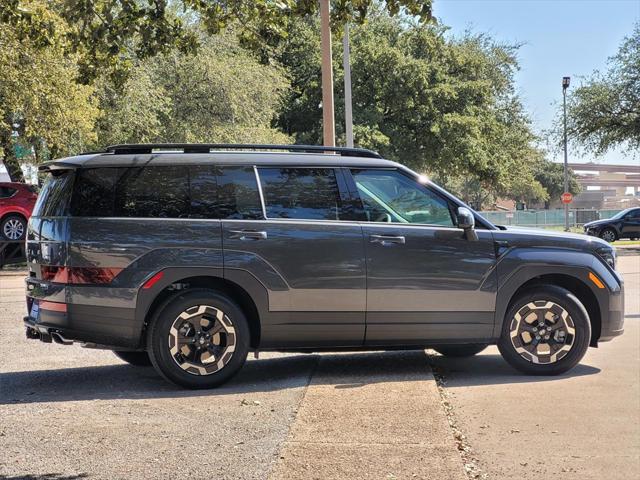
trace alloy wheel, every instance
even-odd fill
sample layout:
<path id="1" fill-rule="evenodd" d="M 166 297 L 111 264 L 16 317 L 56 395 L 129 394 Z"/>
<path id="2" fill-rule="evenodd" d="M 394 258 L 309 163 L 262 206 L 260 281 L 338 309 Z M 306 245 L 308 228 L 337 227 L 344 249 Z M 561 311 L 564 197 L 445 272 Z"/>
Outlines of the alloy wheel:
<path id="1" fill-rule="evenodd" d="M 24 234 L 24 226 L 23 222 L 16 218 L 12 218 L 4 223 L 3 229 L 3 233 L 6 238 L 10 240 L 19 240 Z"/>
<path id="2" fill-rule="evenodd" d="M 601 233 L 601 238 L 606 241 L 610 243 L 615 241 L 616 237 L 615 233 L 611 230 L 607 229 Z"/>
<path id="3" fill-rule="evenodd" d="M 541 300 L 528 303 L 518 310 L 511 321 L 510 328 L 510 339 L 515 350 L 524 359 L 535 364 L 552 364 L 563 358 L 572 348 L 575 338 L 575 324 L 567 311 L 555 302 Z"/>
<path id="4" fill-rule="evenodd" d="M 170 352 L 174 362 L 181 368 L 192 375 L 210 375 L 222 369 L 230 360 L 235 350 L 236 342 L 236 333 L 233 323 L 223 311 L 214 307 L 206 305 L 196 305 L 182 312 L 175 320 L 170 328 L 168 342 Z"/>

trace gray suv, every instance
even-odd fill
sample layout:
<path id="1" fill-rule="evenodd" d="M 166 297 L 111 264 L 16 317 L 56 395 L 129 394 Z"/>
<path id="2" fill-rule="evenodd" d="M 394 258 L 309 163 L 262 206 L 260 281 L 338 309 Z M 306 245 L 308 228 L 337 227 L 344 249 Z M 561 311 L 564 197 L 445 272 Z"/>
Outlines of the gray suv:
<path id="1" fill-rule="evenodd" d="M 496 343 L 505 359 L 516 369 L 529 374 L 553 375 L 567 371 L 579 362 L 588 348 L 623 333 L 623 281 L 615 269 L 615 250 L 599 238 L 495 226 L 426 178 L 369 150 L 302 146 L 167 144 L 111 146 L 104 151 L 55 160 L 40 167 L 49 175 L 29 223 L 27 241 L 29 275 L 26 280 L 28 316 L 24 318 L 28 338 L 113 350 L 118 357 L 134 365 L 152 364 L 167 380 L 189 388 L 209 388 L 223 383 L 241 368 L 249 351 L 301 351 L 433 348 L 444 355 L 469 357 Z"/>

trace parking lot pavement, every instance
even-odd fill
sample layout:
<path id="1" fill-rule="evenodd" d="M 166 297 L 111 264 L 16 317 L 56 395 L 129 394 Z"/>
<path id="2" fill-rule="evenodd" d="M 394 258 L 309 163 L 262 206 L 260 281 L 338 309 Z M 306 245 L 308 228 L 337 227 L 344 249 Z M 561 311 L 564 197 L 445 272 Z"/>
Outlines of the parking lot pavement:
<path id="1" fill-rule="evenodd" d="M 221 388 L 209 391 L 187 391 L 169 385 L 150 368 L 130 367 L 108 352 L 25 340 L 21 319 L 24 309 L 24 290 L 22 276 L 1 275 L 0 280 L 0 448 L 0 479 L 15 478 L 61 479 L 82 478 L 189 478 L 258 479 L 295 478 L 304 471 L 306 478 L 409 478 L 464 479 L 462 465 L 440 403 L 435 382 L 422 351 L 360 354 L 298 355 L 262 354 L 260 360 L 249 360 L 238 376 Z"/>
<path id="2" fill-rule="evenodd" d="M 250 362 L 233 381 L 218 390 L 196 392 L 179 389 L 168 384 L 150 368 L 131 367 L 117 359 L 111 352 L 27 341 L 21 323 L 24 308 L 24 290 L 21 277 L 0 276 L 0 455 L 0 478 L 13 478 L 28 474 L 38 478 L 101 478 L 106 479 L 179 478 L 264 479 L 277 457 L 317 359 L 313 356 L 275 356 Z"/>
<path id="3" fill-rule="evenodd" d="M 620 257 L 620 269 L 625 273 L 627 314 L 625 335 L 588 352 L 582 364 L 559 378 L 526 377 L 511 370 L 492 347 L 469 361 L 446 359 L 430 352 L 402 352 L 324 355 L 262 355 L 260 360 L 250 360 L 238 376 L 219 390 L 193 392 L 170 386 L 150 368 L 131 367 L 118 360 L 112 353 L 25 340 L 21 319 L 25 308 L 22 276 L 0 274 L 0 479 L 151 478 L 291 479 L 300 478 L 411 478 L 464 479 L 463 463 L 470 474 L 499 479 L 635 478 L 640 466 L 640 256 Z M 434 368 L 441 385 L 436 386 L 429 364 Z"/>
<path id="4" fill-rule="evenodd" d="M 513 372 L 500 357 L 496 347 L 491 347 L 473 359 L 450 360 L 435 355 L 430 358 L 437 372 L 441 372 L 446 383 L 444 389 L 450 397 L 458 426 L 466 436 L 479 466 L 491 479 L 623 479 L 638 478 L 640 464 L 640 256 L 619 257 L 619 269 L 623 272 L 625 283 L 626 314 L 624 335 L 595 349 L 590 347 L 584 360 L 575 369 L 559 377 L 528 377 Z"/>

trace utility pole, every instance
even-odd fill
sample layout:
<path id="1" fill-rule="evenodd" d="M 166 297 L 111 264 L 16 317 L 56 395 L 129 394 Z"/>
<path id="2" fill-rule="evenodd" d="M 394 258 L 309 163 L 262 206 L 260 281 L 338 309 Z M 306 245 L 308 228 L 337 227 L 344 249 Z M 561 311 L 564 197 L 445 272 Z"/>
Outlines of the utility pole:
<path id="1" fill-rule="evenodd" d="M 334 109 L 333 86 L 332 55 L 330 18 L 330 0 L 320 0 L 321 30 L 322 69 L 322 99 L 323 121 L 323 132 L 324 146 L 335 147 L 335 126 Z"/>
<path id="2" fill-rule="evenodd" d="M 351 83 L 350 52 L 349 25 L 348 23 L 344 26 L 343 49 L 344 88 L 345 96 L 345 121 L 346 143 L 346 147 L 354 147 L 353 134 L 352 100 Z"/>
<path id="3" fill-rule="evenodd" d="M 567 76 L 562 78 L 563 98 L 564 124 L 564 194 L 569 193 L 568 176 L 568 164 L 567 141 L 567 122 L 566 99 L 566 90 L 568 89 L 570 82 L 570 77 Z M 570 231 L 569 220 L 569 203 L 564 203 L 565 215 L 565 231 Z"/>

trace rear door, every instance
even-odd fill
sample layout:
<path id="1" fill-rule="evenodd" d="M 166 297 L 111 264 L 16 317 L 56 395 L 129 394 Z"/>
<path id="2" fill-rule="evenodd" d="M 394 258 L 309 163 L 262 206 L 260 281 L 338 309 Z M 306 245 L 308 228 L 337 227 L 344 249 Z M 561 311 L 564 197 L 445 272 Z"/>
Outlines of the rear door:
<path id="1" fill-rule="evenodd" d="M 366 302 L 364 245 L 361 226 L 350 219 L 346 206 L 348 196 L 340 169 L 321 167 L 257 167 L 254 172 L 242 171 L 242 185 L 250 185 L 258 179 L 263 201 L 262 210 L 254 219 L 223 220 L 223 238 L 225 262 L 225 276 L 229 270 L 247 270 L 268 289 L 270 320 L 267 325 L 263 324 L 261 344 L 295 347 L 328 346 L 361 346 L 364 339 Z M 230 182 L 237 188 L 239 178 Z"/>
<path id="2" fill-rule="evenodd" d="M 453 205 L 436 191 L 395 169 L 351 169 L 352 174 L 368 220 L 363 226 L 366 249 L 367 275 L 367 324 L 366 345 L 423 344 L 435 340 L 462 339 L 477 340 L 490 338 L 492 333 L 496 291 L 495 255 L 492 233 L 487 230 L 477 230 L 478 241 L 469 241 L 454 222 Z"/>

